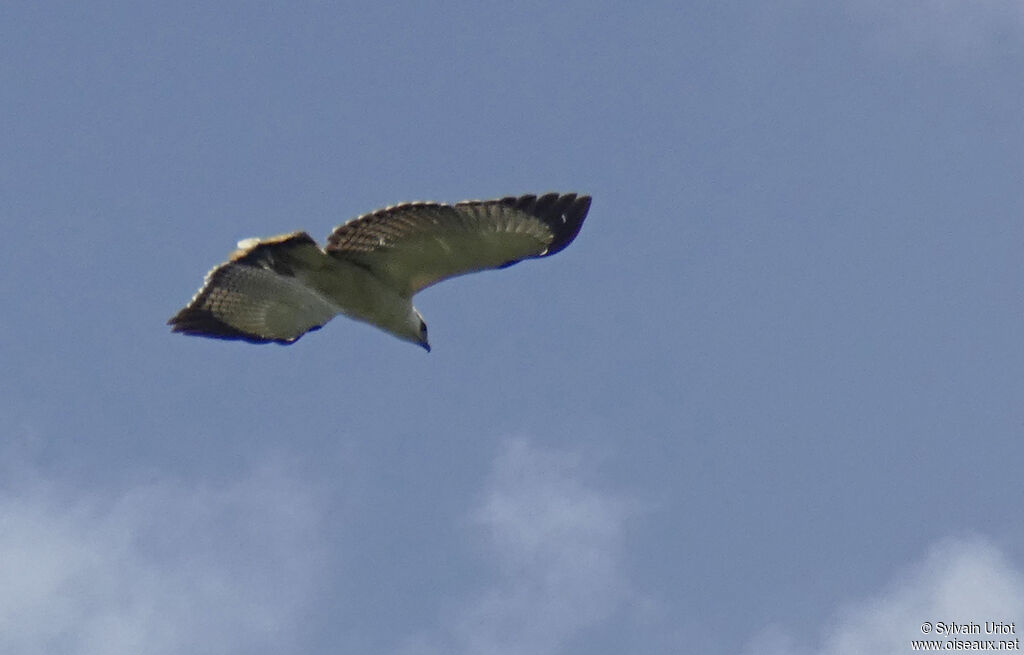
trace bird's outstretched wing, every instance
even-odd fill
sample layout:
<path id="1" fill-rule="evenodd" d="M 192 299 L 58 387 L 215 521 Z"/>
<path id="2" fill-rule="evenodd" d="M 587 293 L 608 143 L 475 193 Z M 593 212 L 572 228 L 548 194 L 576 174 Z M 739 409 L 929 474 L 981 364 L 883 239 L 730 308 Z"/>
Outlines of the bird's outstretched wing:
<path id="1" fill-rule="evenodd" d="M 338 308 L 311 283 L 310 277 L 331 262 L 308 234 L 297 232 L 264 239 L 248 239 L 239 243 L 239 249 L 232 253 L 228 261 L 214 268 L 207 274 L 202 287 L 187 305 L 167 322 L 174 332 L 225 339 L 238 339 L 258 343 L 292 343 L 306 332 L 320 327 L 338 313 Z"/>
<path id="2" fill-rule="evenodd" d="M 453 205 L 421 202 L 400 204 L 363 215 L 336 228 L 330 236 L 325 251 L 331 256 L 348 260 L 366 268 L 398 291 L 409 296 L 444 279 L 477 271 L 505 267 L 525 259 L 548 256 L 559 252 L 571 243 L 578 233 L 590 207 L 591 197 L 583 195 L 550 193 L 541 196 L 529 195 L 484 201 L 465 201 Z"/>

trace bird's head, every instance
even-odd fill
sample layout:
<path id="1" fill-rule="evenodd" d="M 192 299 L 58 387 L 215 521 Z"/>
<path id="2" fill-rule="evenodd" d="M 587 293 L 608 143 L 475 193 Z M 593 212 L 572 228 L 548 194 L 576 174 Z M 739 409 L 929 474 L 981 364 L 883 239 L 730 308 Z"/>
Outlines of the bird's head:
<path id="1" fill-rule="evenodd" d="M 402 339 L 418 345 L 430 352 L 430 345 L 428 339 L 427 326 L 421 314 L 415 308 L 410 307 L 409 311 L 405 318 L 397 325 L 387 328 L 389 332 Z"/>

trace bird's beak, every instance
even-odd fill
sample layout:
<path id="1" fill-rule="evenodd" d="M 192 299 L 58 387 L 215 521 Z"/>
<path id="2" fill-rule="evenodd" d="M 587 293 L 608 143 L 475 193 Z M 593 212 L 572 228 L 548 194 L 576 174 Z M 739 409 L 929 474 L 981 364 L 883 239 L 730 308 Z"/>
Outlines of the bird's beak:
<path id="1" fill-rule="evenodd" d="M 429 343 L 425 341 L 420 343 L 420 344 L 428 353 L 431 351 L 431 347 Z"/>

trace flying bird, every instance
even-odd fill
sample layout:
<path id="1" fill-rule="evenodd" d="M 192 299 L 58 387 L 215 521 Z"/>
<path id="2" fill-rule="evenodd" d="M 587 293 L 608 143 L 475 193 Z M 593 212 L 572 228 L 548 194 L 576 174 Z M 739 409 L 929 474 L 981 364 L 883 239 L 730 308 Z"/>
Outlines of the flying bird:
<path id="1" fill-rule="evenodd" d="M 174 332 L 207 337 L 265 343 L 290 344 L 340 314 L 368 323 L 430 351 L 426 323 L 411 301 L 415 293 L 445 279 L 482 270 L 505 268 L 526 259 L 545 257 L 560 252 L 575 239 L 590 208 L 591 198 L 585 195 L 551 193 L 450 204 L 415 202 L 391 206 L 355 218 L 334 229 L 323 249 L 305 232 L 242 240 L 227 261 L 212 269 L 191 301 L 168 322 Z"/>

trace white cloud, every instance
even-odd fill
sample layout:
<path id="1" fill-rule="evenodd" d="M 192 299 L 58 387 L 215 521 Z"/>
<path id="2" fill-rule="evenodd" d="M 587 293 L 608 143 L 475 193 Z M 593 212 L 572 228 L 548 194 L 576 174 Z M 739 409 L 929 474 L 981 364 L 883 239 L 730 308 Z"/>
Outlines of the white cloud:
<path id="1" fill-rule="evenodd" d="M 847 4 L 854 16 L 869 23 L 880 46 L 902 54 L 941 54 L 962 60 L 988 56 L 1001 47 L 1008 39 L 1018 43 L 1024 35 L 1024 4 L 1017 0 L 849 0 Z"/>
<path id="2" fill-rule="evenodd" d="M 1017 622 L 1017 635 L 981 635 L 981 639 L 1017 638 L 1024 629 L 1024 578 L 999 549 L 981 538 L 946 540 L 933 547 L 923 562 L 897 577 L 883 592 L 865 601 L 849 605 L 838 613 L 817 648 L 799 648 L 793 637 L 777 626 L 771 626 L 753 640 L 748 649 L 750 654 L 816 653 L 822 655 L 870 655 L 905 654 L 912 651 L 911 640 L 950 638 L 936 633 L 922 634 L 922 623 L 977 623 L 983 625 L 985 621 Z M 975 638 L 960 634 L 958 638 Z"/>
<path id="3" fill-rule="evenodd" d="M 496 460 L 486 492 L 473 520 L 474 528 L 482 532 L 497 575 L 493 585 L 449 614 L 438 634 L 419 637 L 406 645 L 404 653 L 454 652 L 481 655 L 545 654 L 559 652 L 576 636 L 608 619 L 631 595 L 621 569 L 622 539 L 631 504 L 611 493 L 601 491 L 586 483 L 586 474 L 577 456 L 538 449 L 523 441 L 511 441 Z"/>
<path id="4" fill-rule="evenodd" d="M 312 585 L 324 559 L 318 554 L 318 495 L 312 488 L 291 478 L 279 467 L 266 467 L 230 483 L 190 487 L 179 480 L 163 479 L 126 488 L 119 493 L 75 492 L 34 476 L 24 476 L 0 492 L 0 653 L 65 653 L 79 655 L 190 653 L 278 652 L 295 638 L 298 621 L 313 592 Z"/>

